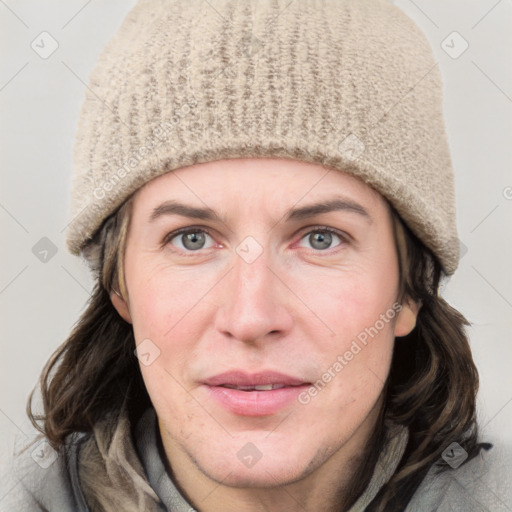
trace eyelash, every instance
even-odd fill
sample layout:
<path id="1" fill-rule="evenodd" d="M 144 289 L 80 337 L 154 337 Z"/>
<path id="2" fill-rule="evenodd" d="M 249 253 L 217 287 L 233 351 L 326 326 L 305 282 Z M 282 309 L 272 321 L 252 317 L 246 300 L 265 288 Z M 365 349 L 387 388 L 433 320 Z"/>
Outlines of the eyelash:
<path id="1" fill-rule="evenodd" d="M 334 234 L 340 238 L 341 242 L 337 247 L 339 251 L 340 246 L 349 243 L 350 237 L 345 233 L 326 226 L 313 226 L 313 227 L 304 228 L 309 230 L 304 232 L 300 237 L 299 242 L 309 234 L 317 232 Z M 162 247 L 169 245 L 172 240 L 180 235 L 191 233 L 203 232 L 209 235 L 213 240 L 214 238 L 209 229 L 198 226 L 192 226 L 173 231 L 165 236 L 162 242 Z M 332 249 L 321 250 L 309 249 L 320 254 L 322 252 L 327 253 L 332 251 Z M 186 256 L 193 256 L 199 251 L 185 251 Z M 176 251 L 176 248 L 172 249 Z"/>

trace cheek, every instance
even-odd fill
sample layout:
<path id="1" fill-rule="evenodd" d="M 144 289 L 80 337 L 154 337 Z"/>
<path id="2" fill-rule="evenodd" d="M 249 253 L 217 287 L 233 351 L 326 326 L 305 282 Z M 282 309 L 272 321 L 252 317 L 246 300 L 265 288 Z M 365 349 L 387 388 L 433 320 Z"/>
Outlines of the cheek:
<path id="1" fill-rule="evenodd" d="M 378 268 L 374 270 L 367 268 L 358 272 L 352 272 L 342 276 L 337 280 L 331 280 L 320 297 L 316 294 L 311 294 L 311 300 L 317 300 L 314 306 L 324 321 L 335 334 L 318 338 L 316 348 L 318 359 L 321 360 L 319 379 L 316 393 L 324 398 L 315 402 L 318 409 L 315 414 L 321 414 L 325 410 L 342 415 L 350 411 L 350 417 L 358 417 L 357 410 L 362 414 L 375 403 L 383 388 L 389 371 L 394 345 L 394 326 L 399 306 L 396 302 L 397 281 L 398 277 L 397 270 L 390 266 L 387 274 Z"/>
<path id="2" fill-rule="evenodd" d="M 136 345 L 144 343 L 149 347 L 149 353 L 158 355 L 151 364 L 146 366 L 141 358 L 141 371 L 151 396 L 158 396 L 164 388 L 170 396 L 180 396 L 184 389 L 178 384 L 189 380 L 189 368 L 197 353 L 197 341 L 201 339 L 202 333 L 212 322 L 212 309 L 209 310 L 207 292 L 213 285 L 205 278 L 199 279 L 186 272 L 177 272 L 164 264 L 155 264 L 141 259 L 137 262 L 133 262 L 133 268 L 143 268 L 145 272 L 131 273 L 130 289 L 130 308 Z"/>
<path id="3" fill-rule="evenodd" d="M 171 300 L 169 293 L 165 293 L 160 285 L 147 280 L 134 290 L 130 302 L 132 319 L 135 338 L 138 343 L 141 339 L 148 338 L 161 341 L 167 332 L 171 329 L 173 324 L 177 322 L 177 313 L 179 309 L 179 304 Z"/>
<path id="4" fill-rule="evenodd" d="M 313 294 L 310 299 L 315 302 L 316 309 L 335 334 L 332 338 L 337 339 L 339 348 L 343 348 L 347 343 L 358 337 L 364 340 L 364 333 L 370 330 L 374 333 L 376 329 L 386 335 L 390 335 L 396 315 L 396 284 L 394 279 L 379 279 L 368 271 L 359 275 L 350 275 L 342 276 L 337 280 L 332 280 L 324 290 L 322 294 Z"/>
<path id="5" fill-rule="evenodd" d="M 188 421 L 193 419 L 196 423 L 200 421 L 200 412 L 196 410 L 197 404 L 192 397 L 185 389 L 190 371 L 191 357 L 195 349 L 195 340 L 199 339 L 200 322 L 190 322 L 190 318 L 196 318 L 201 310 L 201 304 L 197 304 L 197 297 L 185 286 L 176 286 L 176 279 L 170 280 L 164 272 L 147 272 L 143 279 L 133 281 L 131 302 L 133 327 L 136 344 L 147 348 L 143 352 L 149 352 L 151 359 L 148 365 L 143 356 L 138 354 L 141 373 L 151 400 L 157 411 L 168 411 L 170 408 Z"/>
<path id="6" fill-rule="evenodd" d="M 188 272 L 177 272 L 165 264 L 157 264 L 149 258 L 142 258 L 138 261 L 134 261 L 131 268 L 145 269 L 141 272 L 132 272 L 129 291 L 130 295 L 130 308 L 136 341 L 146 338 L 153 339 L 161 344 L 176 337 L 176 332 L 185 328 L 189 315 L 195 315 L 199 309 L 201 298 L 208 292 L 208 284 L 205 279 L 198 280 Z"/>

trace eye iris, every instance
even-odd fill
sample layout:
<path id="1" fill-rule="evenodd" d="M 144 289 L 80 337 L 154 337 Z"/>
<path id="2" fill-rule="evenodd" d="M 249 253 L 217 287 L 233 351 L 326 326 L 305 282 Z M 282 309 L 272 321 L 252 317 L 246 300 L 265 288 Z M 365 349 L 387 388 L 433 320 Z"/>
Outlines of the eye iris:
<path id="1" fill-rule="evenodd" d="M 189 232 L 182 235 L 183 244 L 187 249 L 194 250 L 201 249 L 205 242 L 205 234 L 201 232 Z M 309 240 L 312 246 L 316 249 L 324 249 L 329 247 L 332 242 L 332 234 L 328 232 L 315 232 L 309 235 Z"/>
<path id="2" fill-rule="evenodd" d="M 309 236 L 309 240 L 312 246 L 316 249 L 323 249 L 327 248 L 331 245 L 332 241 L 332 234 L 328 232 L 316 232 Z"/>
<path id="3" fill-rule="evenodd" d="M 182 235 L 183 244 L 186 248 L 191 250 L 200 249 L 204 245 L 205 239 L 205 234 L 200 232 L 189 232 L 191 233 L 186 233 Z"/>

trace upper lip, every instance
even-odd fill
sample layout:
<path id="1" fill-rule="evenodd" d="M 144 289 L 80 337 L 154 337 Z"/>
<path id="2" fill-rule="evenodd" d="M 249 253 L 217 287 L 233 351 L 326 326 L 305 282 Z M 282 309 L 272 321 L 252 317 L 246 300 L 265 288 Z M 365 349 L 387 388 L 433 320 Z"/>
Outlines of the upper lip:
<path id="1" fill-rule="evenodd" d="M 220 386 L 224 385 L 241 386 L 256 386 L 272 384 L 286 386 L 293 386 L 307 383 L 301 379 L 278 372 L 272 371 L 263 371 L 251 374 L 241 370 L 235 370 L 216 375 L 205 380 L 204 383 L 210 386 Z"/>

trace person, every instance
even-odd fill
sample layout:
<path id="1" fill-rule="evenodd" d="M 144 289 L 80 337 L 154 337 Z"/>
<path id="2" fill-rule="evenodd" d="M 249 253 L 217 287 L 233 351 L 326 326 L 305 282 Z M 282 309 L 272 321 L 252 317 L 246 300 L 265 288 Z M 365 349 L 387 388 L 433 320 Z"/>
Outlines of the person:
<path id="1" fill-rule="evenodd" d="M 425 35 L 401 10 L 384 0 L 257 0 L 139 0 L 105 48 L 91 76 L 76 137 L 68 248 L 85 259 L 95 275 L 95 288 L 86 309 L 67 340 L 49 360 L 41 375 L 42 415 L 28 406 L 29 415 L 43 436 L 20 452 L 13 470 L 22 491 L 10 494 L 11 510 L 137 511 L 452 511 L 509 510 L 509 466 L 500 448 L 480 438 L 476 416 L 478 378 L 465 331 L 468 321 L 441 297 L 438 285 L 457 268 L 459 249 L 455 218 L 453 173 L 442 113 L 442 81 Z"/>

